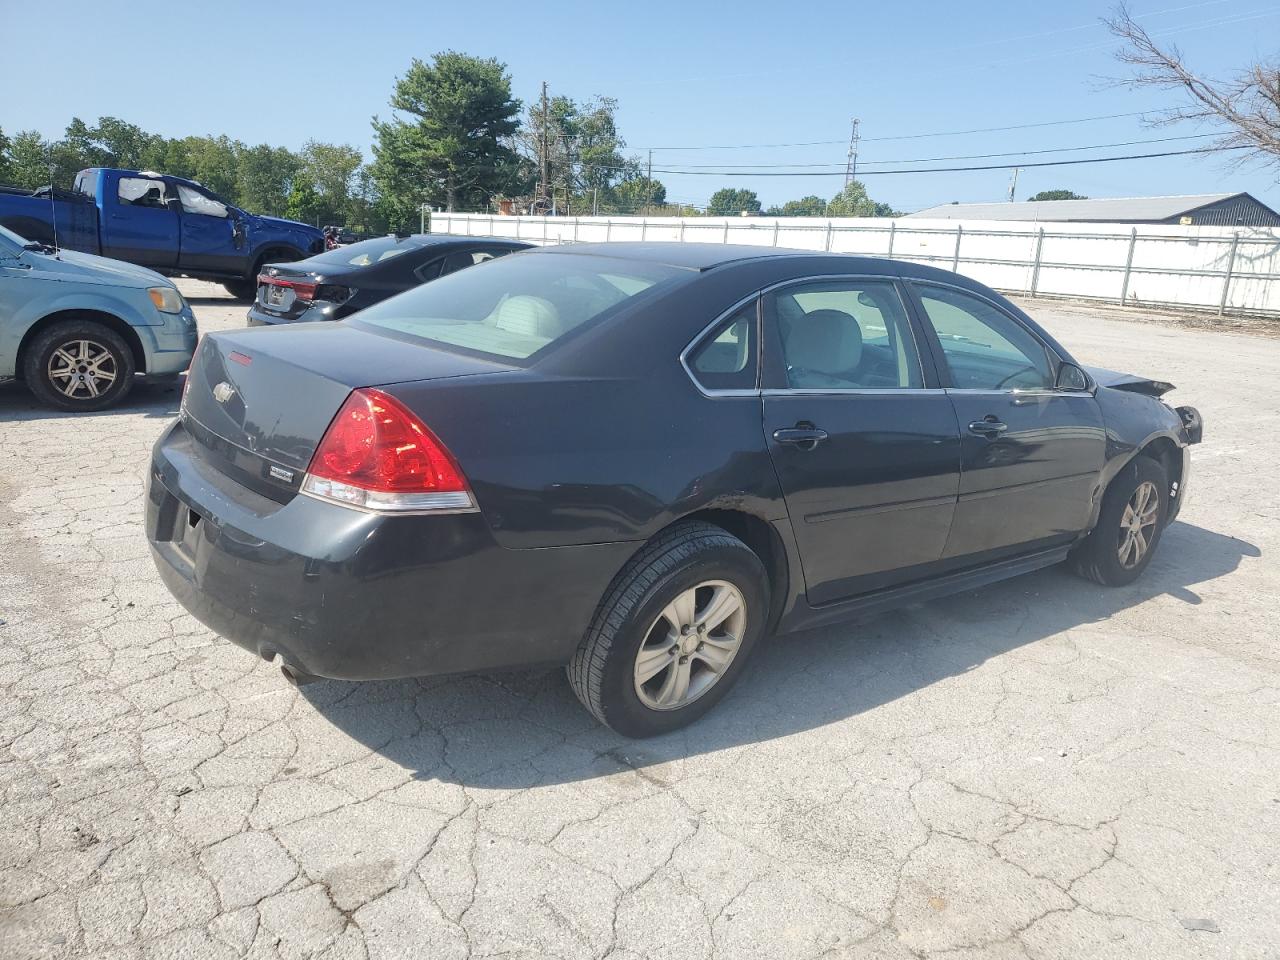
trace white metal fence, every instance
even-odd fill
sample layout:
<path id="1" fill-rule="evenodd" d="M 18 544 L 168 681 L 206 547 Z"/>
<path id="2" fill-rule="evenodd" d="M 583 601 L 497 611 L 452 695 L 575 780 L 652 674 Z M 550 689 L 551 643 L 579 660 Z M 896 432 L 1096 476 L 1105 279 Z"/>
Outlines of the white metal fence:
<path id="1" fill-rule="evenodd" d="M 962 273 L 1002 291 L 1037 296 L 1075 298 L 1121 303 L 1131 306 L 1158 305 L 1236 313 L 1280 315 L 1280 230 L 1259 228 L 1041 224 L 1024 222 L 838 218 L 762 218 L 522 217 L 439 213 L 431 215 L 431 232 L 516 238 L 536 243 L 642 240 L 749 244 L 881 256 L 925 263 Z"/>

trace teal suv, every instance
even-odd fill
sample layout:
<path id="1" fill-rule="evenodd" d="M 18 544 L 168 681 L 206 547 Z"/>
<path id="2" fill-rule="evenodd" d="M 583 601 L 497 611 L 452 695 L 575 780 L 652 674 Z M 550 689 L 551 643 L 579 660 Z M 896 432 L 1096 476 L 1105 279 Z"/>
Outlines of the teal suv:
<path id="1" fill-rule="evenodd" d="M 44 404 L 74 412 L 98 410 L 120 402 L 140 375 L 153 380 L 175 377 L 188 367 L 196 345 L 198 329 L 190 306 L 170 280 L 144 267 L 29 241 L 0 226 L 0 380 L 21 379 Z"/>

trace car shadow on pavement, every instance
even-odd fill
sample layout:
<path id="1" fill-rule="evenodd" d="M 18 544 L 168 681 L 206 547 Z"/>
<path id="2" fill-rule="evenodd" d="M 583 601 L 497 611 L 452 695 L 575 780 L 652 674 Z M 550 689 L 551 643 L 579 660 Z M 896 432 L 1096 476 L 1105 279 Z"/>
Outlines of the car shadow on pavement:
<path id="1" fill-rule="evenodd" d="M 305 698 L 337 728 L 425 780 L 451 782 L 470 787 L 512 789 L 592 779 L 633 770 L 649 778 L 645 770 L 731 748 L 774 740 L 867 713 L 1015 650 L 1080 627 L 1101 623 L 1123 610 L 1164 597 L 1198 607 L 1203 602 L 1196 588 L 1236 570 L 1243 558 L 1262 555 L 1255 545 L 1186 523 L 1175 523 L 1166 530 L 1159 554 L 1137 584 L 1110 589 L 1080 579 L 1063 568 L 1051 568 L 974 591 L 841 625 L 766 640 L 755 652 L 736 689 L 705 717 L 683 731 L 643 741 L 628 740 L 597 724 L 577 702 L 561 670 L 532 674 L 452 677 L 366 683 L 323 681 L 300 688 Z M 417 734 L 405 735 L 405 715 L 416 715 Z"/>
<path id="2" fill-rule="evenodd" d="M 0 421 L 13 422 L 43 420 L 91 420 L 97 418 L 141 414 L 147 418 L 169 419 L 177 416 L 183 379 L 179 377 L 160 381 L 139 380 L 122 402 L 103 410 L 77 413 L 55 409 L 38 402 L 22 381 L 7 381 L 0 384 Z"/>

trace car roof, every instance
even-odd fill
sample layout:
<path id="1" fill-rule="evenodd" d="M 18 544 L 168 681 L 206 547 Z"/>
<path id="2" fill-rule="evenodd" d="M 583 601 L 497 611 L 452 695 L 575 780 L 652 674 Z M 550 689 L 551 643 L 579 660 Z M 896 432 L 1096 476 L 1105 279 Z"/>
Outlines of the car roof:
<path id="1" fill-rule="evenodd" d="M 565 254 L 595 256 L 652 263 L 697 271 L 704 271 L 729 263 L 761 258 L 763 256 L 804 254 L 804 251 L 713 243 L 657 242 L 636 241 L 574 243 L 540 247 L 537 252 L 541 254 Z"/>
<path id="2" fill-rule="evenodd" d="M 702 272 L 729 265 L 763 260 L 804 259 L 830 261 L 834 269 L 878 273 L 884 275 L 899 275 L 903 273 L 901 261 L 866 256 L 791 248 L 754 246 L 750 245 L 667 241 L 663 242 L 608 242 L 574 243 L 539 247 L 529 253 L 586 255 L 645 262 Z"/>
<path id="3" fill-rule="evenodd" d="M 459 234 L 437 233 L 426 234 L 416 233 L 402 238 L 423 246 L 427 246 L 462 243 L 488 245 L 496 244 L 503 245 L 513 245 L 523 247 L 531 246 L 530 242 L 511 238 L 471 236 Z"/>

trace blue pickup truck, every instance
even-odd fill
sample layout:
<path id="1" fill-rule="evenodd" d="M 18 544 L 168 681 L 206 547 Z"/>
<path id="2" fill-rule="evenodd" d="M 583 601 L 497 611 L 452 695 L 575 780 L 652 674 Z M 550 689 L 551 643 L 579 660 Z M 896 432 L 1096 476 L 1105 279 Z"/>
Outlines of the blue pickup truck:
<path id="1" fill-rule="evenodd" d="M 183 275 L 222 283 L 233 296 L 251 300 L 256 291 L 256 279 L 263 264 L 303 259 L 325 249 L 321 230 L 298 222 L 246 213 L 192 180 L 149 172 L 91 167 L 78 173 L 70 192 L 49 187 L 34 191 L 0 185 L 0 225 L 29 240 L 133 263 L 167 275 Z"/>

